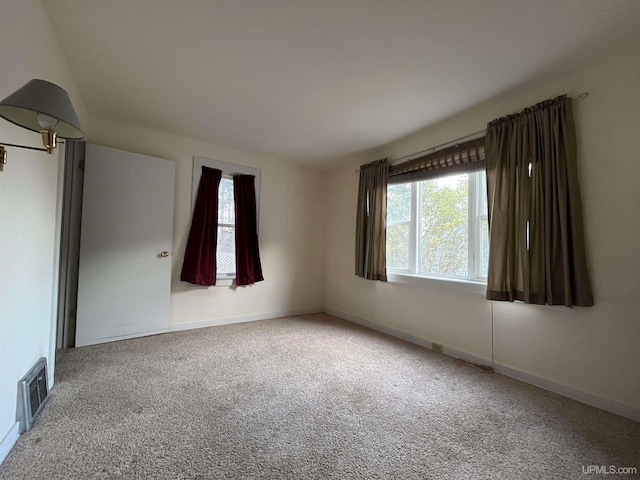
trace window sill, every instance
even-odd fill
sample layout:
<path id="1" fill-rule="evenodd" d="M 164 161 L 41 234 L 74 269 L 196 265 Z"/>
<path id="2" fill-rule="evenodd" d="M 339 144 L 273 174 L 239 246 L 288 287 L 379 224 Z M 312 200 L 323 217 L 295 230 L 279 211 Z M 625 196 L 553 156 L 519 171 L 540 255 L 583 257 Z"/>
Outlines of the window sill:
<path id="1" fill-rule="evenodd" d="M 235 277 L 220 277 L 216 278 L 216 285 L 213 287 L 228 287 L 233 285 L 235 281 Z"/>
<path id="2" fill-rule="evenodd" d="M 402 283 L 433 288 L 447 289 L 482 295 L 486 295 L 486 283 L 466 280 L 438 277 L 430 277 L 419 275 L 400 272 L 387 272 L 387 278 L 388 282 L 395 283 Z"/>

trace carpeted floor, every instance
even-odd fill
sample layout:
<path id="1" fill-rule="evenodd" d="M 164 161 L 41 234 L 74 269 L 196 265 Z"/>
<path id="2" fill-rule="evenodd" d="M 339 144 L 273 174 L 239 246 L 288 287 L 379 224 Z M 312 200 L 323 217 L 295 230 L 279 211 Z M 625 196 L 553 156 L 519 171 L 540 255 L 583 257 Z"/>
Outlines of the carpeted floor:
<path id="1" fill-rule="evenodd" d="M 206 479 L 210 478 L 321 479 L 522 479 L 633 478 L 629 476 L 583 474 L 592 465 L 640 468 L 640 424 L 517 381 L 462 364 L 453 359 L 324 314 L 317 314 L 180 332 L 64 351 L 57 358 L 56 383 L 49 403 L 31 431 L 23 435 L 0 468 L 0 479 Z"/>

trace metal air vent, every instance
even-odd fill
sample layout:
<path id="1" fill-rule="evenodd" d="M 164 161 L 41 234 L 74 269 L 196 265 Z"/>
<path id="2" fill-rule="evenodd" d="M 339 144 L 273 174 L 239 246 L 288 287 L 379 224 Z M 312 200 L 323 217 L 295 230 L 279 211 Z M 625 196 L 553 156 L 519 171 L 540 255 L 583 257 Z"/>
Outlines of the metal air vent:
<path id="1" fill-rule="evenodd" d="M 36 363 L 18 383 L 18 395 L 17 416 L 16 420 L 20 422 L 20 434 L 32 428 L 35 419 L 39 415 L 48 399 L 47 370 L 47 362 L 45 357 L 41 357 Z"/>

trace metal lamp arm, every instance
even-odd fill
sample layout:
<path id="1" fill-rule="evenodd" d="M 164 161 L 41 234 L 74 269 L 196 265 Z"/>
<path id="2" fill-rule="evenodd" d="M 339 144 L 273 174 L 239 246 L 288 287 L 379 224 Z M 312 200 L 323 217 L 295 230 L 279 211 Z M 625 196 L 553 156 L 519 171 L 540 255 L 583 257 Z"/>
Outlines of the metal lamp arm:
<path id="1" fill-rule="evenodd" d="M 14 147 L 32 150 L 41 151 L 45 151 L 46 153 L 47 149 L 46 148 L 38 147 L 34 147 L 22 145 L 0 142 L 0 148 L 6 146 L 10 147 Z"/>

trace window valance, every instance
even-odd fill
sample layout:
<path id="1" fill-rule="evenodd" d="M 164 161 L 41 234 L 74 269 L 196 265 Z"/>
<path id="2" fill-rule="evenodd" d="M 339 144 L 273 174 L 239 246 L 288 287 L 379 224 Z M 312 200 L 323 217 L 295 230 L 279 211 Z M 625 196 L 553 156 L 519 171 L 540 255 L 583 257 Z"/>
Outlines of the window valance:
<path id="1" fill-rule="evenodd" d="M 390 167 L 389 178 L 389 183 L 401 183 L 431 179 L 445 175 L 466 173 L 485 169 L 485 154 L 484 149 L 485 137 L 472 140 L 429 154 Z"/>

